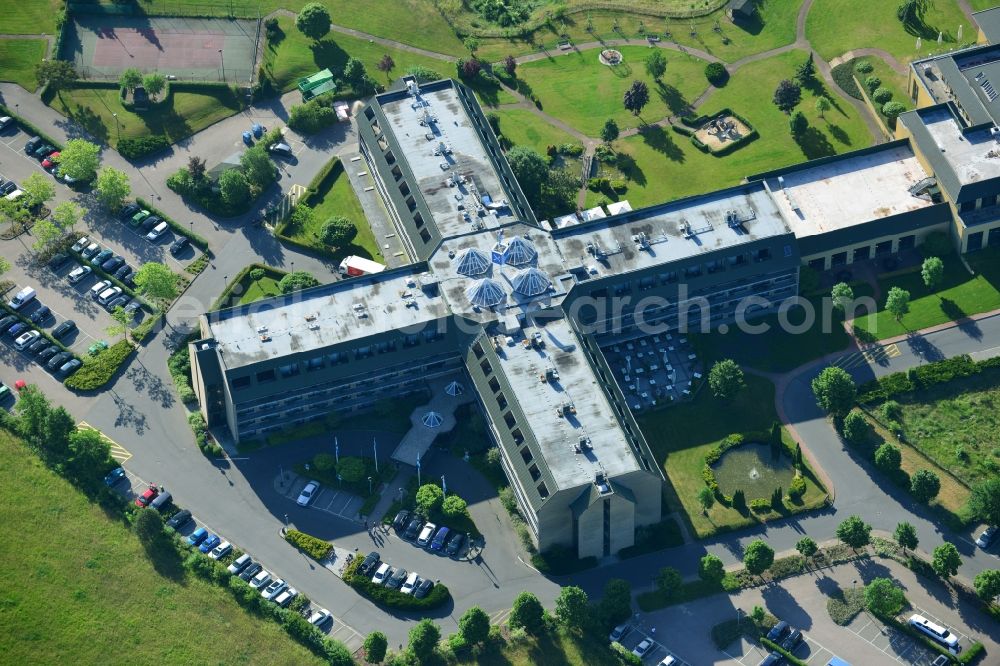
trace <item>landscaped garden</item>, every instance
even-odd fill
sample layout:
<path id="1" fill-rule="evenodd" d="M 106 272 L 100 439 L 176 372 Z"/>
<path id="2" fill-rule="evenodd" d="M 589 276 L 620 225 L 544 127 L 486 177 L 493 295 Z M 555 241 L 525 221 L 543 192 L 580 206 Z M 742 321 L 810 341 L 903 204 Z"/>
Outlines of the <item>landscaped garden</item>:
<path id="1" fill-rule="evenodd" d="M 541 155 L 545 155 L 548 147 L 575 143 L 579 143 L 573 136 L 554 126 L 526 109 L 502 107 L 496 111 L 500 118 L 500 134 L 516 146 L 526 146 L 532 148 Z"/>
<path id="2" fill-rule="evenodd" d="M 0 80 L 14 82 L 29 91 L 34 91 L 37 86 L 35 75 L 35 67 L 46 54 L 46 44 L 45 40 L 27 39 L 0 39 Z"/>

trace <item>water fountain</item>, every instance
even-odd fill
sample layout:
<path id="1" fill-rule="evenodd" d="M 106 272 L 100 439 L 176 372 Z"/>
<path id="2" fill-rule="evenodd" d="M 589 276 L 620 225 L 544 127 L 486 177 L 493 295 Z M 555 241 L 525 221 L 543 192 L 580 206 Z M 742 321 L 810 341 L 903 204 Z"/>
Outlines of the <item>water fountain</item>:
<path id="1" fill-rule="evenodd" d="M 616 66 L 622 63 L 623 57 L 619 50 L 611 49 L 605 49 L 600 52 L 599 59 L 602 64 L 610 66 Z"/>

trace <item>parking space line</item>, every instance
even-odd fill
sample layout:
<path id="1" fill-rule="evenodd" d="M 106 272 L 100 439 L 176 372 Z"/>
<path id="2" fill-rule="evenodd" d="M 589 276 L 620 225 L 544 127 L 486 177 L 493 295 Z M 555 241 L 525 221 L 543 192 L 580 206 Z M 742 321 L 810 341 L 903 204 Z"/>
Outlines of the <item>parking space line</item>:
<path id="1" fill-rule="evenodd" d="M 93 430 L 99 434 L 103 440 L 108 443 L 111 450 L 111 456 L 121 464 L 130 459 L 132 455 L 129 451 L 102 432 L 84 421 L 82 421 L 76 426 L 79 428 Z"/>

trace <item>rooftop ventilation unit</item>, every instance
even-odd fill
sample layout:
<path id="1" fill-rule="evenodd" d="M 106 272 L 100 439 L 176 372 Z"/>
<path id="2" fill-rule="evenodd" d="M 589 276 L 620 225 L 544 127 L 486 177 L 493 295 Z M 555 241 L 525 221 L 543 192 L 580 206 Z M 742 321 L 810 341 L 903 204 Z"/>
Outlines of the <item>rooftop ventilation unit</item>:
<path id="1" fill-rule="evenodd" d="M 638 234 L 633 234 L 632 239 L 639 248 L 647 251 L 650 247 L 650 242 L 648 237 L 645 232 L 641 232 Z"/>
<path id="2" fill-rule="evenodd" d="M 998 95 L 997 91 L 994 88 L 988 78 L 984 78 L 980 83 L 984 93 L 990 102 L 991 102 L 997 99 Z"/>
<path id="3" fill-rule="evenodd" d="M 990 133 L 995 142 L 1000 143 L 1000 127 L 994 126 L 990 128 Z"/>
<path id="4" fill-rule="evenodd" d="M 685 238 L 691 239 L 694 235 L 690 222 L 686 219 L 682 219 L 681 222 L 680 228 Z"/>

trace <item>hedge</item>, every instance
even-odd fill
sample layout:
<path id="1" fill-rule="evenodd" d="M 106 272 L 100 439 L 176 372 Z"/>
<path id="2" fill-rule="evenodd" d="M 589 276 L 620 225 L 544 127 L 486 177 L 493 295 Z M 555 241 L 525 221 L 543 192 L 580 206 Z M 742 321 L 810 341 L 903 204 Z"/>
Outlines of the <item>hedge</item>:
<path id="1" fill-rule="evenodd" d="M 163 135 L 151 135 L 153 136 L 135 137 L 126 137 L 119 140 L 117 146 L 117 151 L 125 158 L 131 160 L 136 160 L 169 148 L 171 144 L 168 138 Z"/>
<path id="2" fill-rule="evenodd" d="M 318 561 L 324 560 L 329 554 L 333 547 L 329 542 L 323 540 L 303 532 L 296 530 L 286 530 L 284 534 L 284 539 L 289 543 Z"/>
<path id="3" fill-rule="evenodd" d="M 209 439 L 209 433 L 207 424 L 201 412 L 193 412 L 188 415 L 188 422 L 195 436 L 196 443 L 204 455 L 209 456 L 222 456 L 224 452 L 219 444 Z"/>
<path id="4" fill-rule="evenodd" d="M 355 590 L 378 605 L 388 608 L 404 610 L 427 610 L 440 607 L 451 599 L 450 592 L 446 586 L 440 583 L 436 583 L 429 594 L 422 599 L 418 599 L 412 595 L 405 594 L 397 590 L 373 583 L 369 577 L 358 573 L 363 558 L 356 556 L 343 572 L 343 580 Z"/>
<path id="5" fill-rule="evenodd" d="M 726 107 L 710 115 L 688 116 L 679 117 L 682 125 L 672 125 L 672 129 L 679 134 L 690 137 L 693 144 L 701 151 L 712 155 L 721 157 L 754 140 L 759 138 L 759 133 L 747 119 Z M 726 144 L 714 151 L 694 136 L 695 131 L 710 120 L 723 115 L 727 115 L 737 119 L 749 128 L 749 132 L 737 140 Z"/>
<path id="6" fill-rule="evenodd" d="M 195 402 L 197 398 L 194 392 L 191 380 L 191 371 L 189 351 L 187 347 L 187 342 L 191 340 L 186 340 L 182 345 L 168 357 L 168 369 L 177 391 L 178 395 L 182 402 L 189 403 Z"/>
<path id="7" fill-rule="evenodd" d="M 807 666 L 807 662 L 797 658 L 790 652 L 778 644 L 772 641 L 765 636 L 761 636 L 760 640 L 763 645 L 783 655 L 786 661 L 787 661 L 795 666 Z"/>
<path id="8" fill-rule="evenodd" d="M 854 98 L 860 100 L 862 99 L 862 95 L 855 82 L 854 75 L 854 68 L 855 60 L 852 59 L 833 67 L 831 71 L 831 75 L 834 81 L 845 93 Z"/>
<path id="9" fill-rule="evenodd" d="M 97 356 L 84 359 L 83 364 L 77 371 L 66 379 L 64 384 L 67 388 L 84 391 L 95 390 L 107 384 L 135 349 L 132 343 L 126 340 L 122 340 L 97 354 Z"/>
<path id="10" fill-rule="evenodd" d="M 157 216 L 167 223 L 170 228 L 178 235 L 187 237 L 191 243 L 199 248 L 204 252 L 209 253 L 209 245 L 206 239 L 192 231 L 190 226 L 186 227 L 178 223 L 145 200 L 141 198 L 137 198 L 136 203 L 144 209 Z"/>
<path id="11" fill-rule="evenodd" d="M 974 362 L 967 354 L 915 367 L 905 372 L 897 372 L 868 382 L 859 387 L 857 401 L 860 405 L 884 401 L 899 395 L 915 391 L 935 385 L 949 382 L 957 378 L 972 376 L 987 369 L 1000 368 L 1000 356 Z"/>

